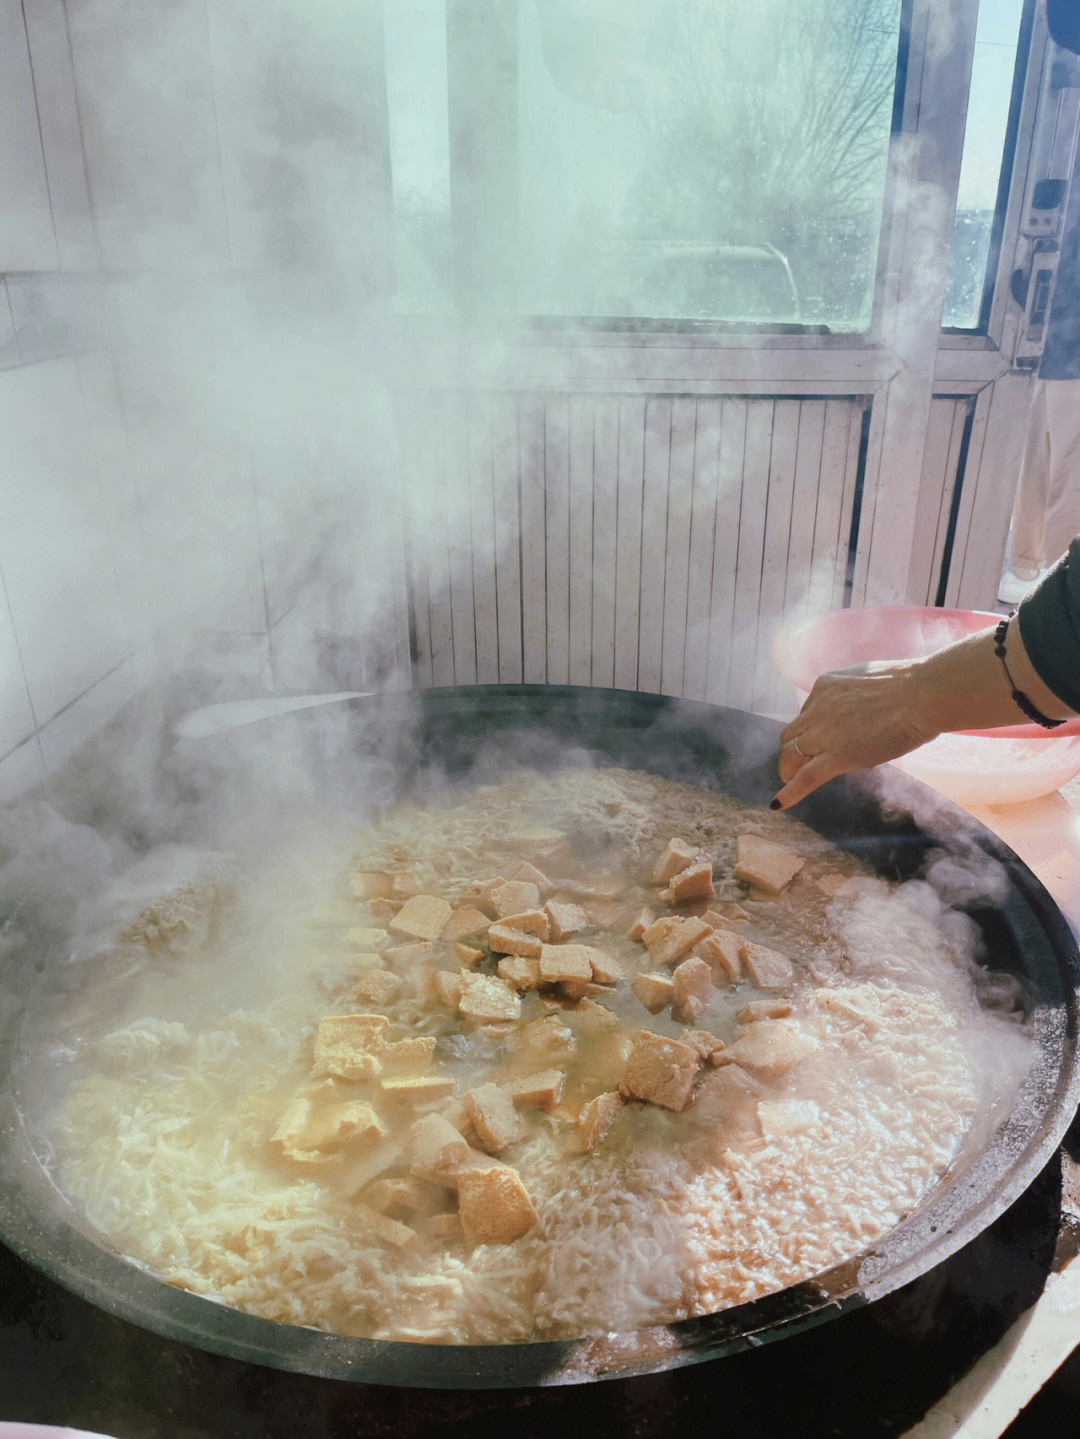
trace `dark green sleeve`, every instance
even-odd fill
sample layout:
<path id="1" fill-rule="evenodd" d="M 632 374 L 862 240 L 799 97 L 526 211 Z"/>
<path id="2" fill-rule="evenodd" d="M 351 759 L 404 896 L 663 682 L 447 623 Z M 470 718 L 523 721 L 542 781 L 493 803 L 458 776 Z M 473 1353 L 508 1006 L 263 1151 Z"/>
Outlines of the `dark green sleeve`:
<path id="1" fill-rule="evenodd" d="M 1080 536 L 1072 541 L 1068 550 L 1018 607 L 1017 620 L 1023 642 L 1034 669 L 1049 689 L 1073 710 L 1080 711 Z"/>

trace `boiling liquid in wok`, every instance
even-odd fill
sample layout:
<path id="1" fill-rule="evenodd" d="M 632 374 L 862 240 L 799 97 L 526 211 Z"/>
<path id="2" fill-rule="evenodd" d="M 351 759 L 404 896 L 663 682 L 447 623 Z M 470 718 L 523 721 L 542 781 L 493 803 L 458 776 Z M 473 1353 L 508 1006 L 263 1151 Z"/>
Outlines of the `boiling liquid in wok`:
<path id="1" fill-rule="evenodd" d="M 531 775 L 395 810 L 353 837 L 354 855 L 336 833 L 239 882 L 237 898 L 214 918 L 192 894 L 132 927 L 46 1032 L 43 1056 L 53 1081 L 32 1105 L 31 1124 L 60 1189 L 104 1242 L 167 1282 L 260 1316 L 367 1337 L 454 1342 L 504 1342 L 624 1330 L 712 1311 L 802 1280 L 861 1251 L 917 1205 L 1025 1071 L 1029 1039 L 1017 1018 L 979 1009 L 961 924 L 922 883 L 893 890 L 794 822 L 701 790 L 636 773 L 570 771 L 552 778 Z M 417 891 L 459 903 L 469 883 L 512 874 L 525 861 L 548 874 L 559 897 L 587 910 L 588 928 L 572 937 L 613 955 L 626 977 L 577 1003 L 559 989 L 522 993 L 519 1018 L 470 1030 L 432 992 L 429 968 L 458 971 L 450 941 L 392 958 L 397 983 L 377 1001 L 356 1002 L 357 985 L 392 968 L 360 957 L 349 931 L 386 925 L 389 911 L 348 898 L 349 870 L 408 875 Z M 738 902 L 749 917 L 732 928 L 791 959 L 795 977 L 780 990 L 719 982 L 690 1027 L 733 1045 L 765 1018 L 746 1018 L 748 1002 L 791 1005 L 782 1023 L 801 1040 L 797 1063 L 701 1063 L 685 1110 L 630 1099 L 596 1147 L 585 1149 L 577 1113 L 593 1098 L 618 1091 L 638 1031 L 685 1038 L 688 1026 L 666 1010 L 650 1015 L 632 987 L 637 973 L 663 969 L 627 931 L 642 904 L 667 914 L 651 870 L 672 835 L 713 858 L 718 904 Z M 415 1120 L 439 1111 L 464 1130 L 476 1154 L 485 1148 L 460 1106 L 464 1093 L 554 1067 L 564 1075 L 558 1102 L 519 1109 L 521 1134 L 495 1157 L 525 1188 L 537 1218 L 511 1242 L 476 1243 L 462 1232 L 454 1183 L 412 1174 Z M 388 1098 L 369 1083 L 313 1075 L 313 1045 L 321 1019 L 360 1011 L 385 1015 L 388 1039 L 434 1038 L 430 1075 L 454 1082 L 450 1098 Z M 317 1095 L 321 1084 L 341 1100 L 371 1099 L 380 1129 L 300 1150 L 281 1139 L 296 1097 Z M 772 836 L 806 861 L 778 898 L 754 894 L 732 876 L 740 831 Z M 818 881 L 848 877 L 831 897 Z M 553 1049 L 528 1036 L 560 1032 Z M 483 943 L 479 973 L 496 971 Z M 994 1094 L 985 1078 L 994 1053 Z"/>

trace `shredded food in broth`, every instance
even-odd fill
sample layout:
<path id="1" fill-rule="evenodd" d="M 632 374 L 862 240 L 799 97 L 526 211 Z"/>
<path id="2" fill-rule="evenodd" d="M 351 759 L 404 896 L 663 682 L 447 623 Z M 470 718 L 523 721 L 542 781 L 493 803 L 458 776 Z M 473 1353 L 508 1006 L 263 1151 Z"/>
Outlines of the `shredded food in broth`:
<path id="1" fill-rule="evenodd" d="M 889 886 L 798 823 L 685 784 L 616 769 L 523 775 L 395 808 L 365 828 L 351 857 L 334 849 L 244 880 L 230 897 L 220 885 L 182 890 L 132 921 L 101 960 L 92 1000 L 57 1020 L 53 1101 L 34 1121 L 58 1186 L 102 1240 L 164 1281 L 264 1318 L 378 1339 L 489 1343 L 626 1331 L 755 1299 L 856 1255 L 916 1207 L 952 1162 L 982 1101 L 977 1046 L 1028 1043 L 1017 1019 L 985 1013 L 928 886 Z"/>

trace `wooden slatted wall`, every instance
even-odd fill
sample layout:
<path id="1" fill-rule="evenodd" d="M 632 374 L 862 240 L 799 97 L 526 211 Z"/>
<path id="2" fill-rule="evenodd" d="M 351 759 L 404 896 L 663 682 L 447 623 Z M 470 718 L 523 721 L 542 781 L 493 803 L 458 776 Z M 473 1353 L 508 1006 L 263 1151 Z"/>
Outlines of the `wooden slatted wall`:
<path id="1" fill-rule="evenodd" d="M 934 397 L 931 403 L 917 509 L 908 594 L 915 604 L 936 605 L 944 566 L 951 566 L 956 535 L 948 546 L 949 530 L 958 481 L 962 484 L 961 460 L 966 458 L 964 436 L 975 401 L 969 397 Z"/>
<path id="2" fill-rule="evenodd" d="M 842 604 L 865 401 L 853 398 L 769 398 L 435 392 L 425 398 L 418 424 L 415 401 L 405 405 L 410 587 L 418 681 L 422 686 L 501 682 L 614 686 L 774 712 L 791 706 L 768 661 L 768 642 L 779 620 Z"/>

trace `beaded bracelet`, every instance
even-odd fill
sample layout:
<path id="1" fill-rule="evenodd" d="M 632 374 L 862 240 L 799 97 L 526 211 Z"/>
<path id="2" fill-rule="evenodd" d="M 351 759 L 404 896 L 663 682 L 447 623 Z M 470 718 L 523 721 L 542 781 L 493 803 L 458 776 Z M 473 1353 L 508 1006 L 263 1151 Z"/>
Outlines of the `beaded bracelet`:
<path id="1" fill-rule="evenodd" d="M 1044 728 L 1053 729 L 1064 721 L 1051 719 L 1044 715 L 1023 692 L 1016 688 L 1006 662 L 1006 638 L 1009 621 L 1012 617 L 1011 613 L 999 621 L 995 631 L 995 652 L 1000 659 L 1012 691 L 1012 699 L 1021 711 L 1030 719 Z"/>

